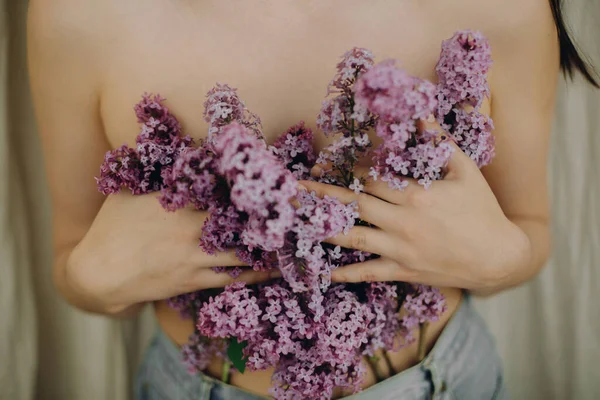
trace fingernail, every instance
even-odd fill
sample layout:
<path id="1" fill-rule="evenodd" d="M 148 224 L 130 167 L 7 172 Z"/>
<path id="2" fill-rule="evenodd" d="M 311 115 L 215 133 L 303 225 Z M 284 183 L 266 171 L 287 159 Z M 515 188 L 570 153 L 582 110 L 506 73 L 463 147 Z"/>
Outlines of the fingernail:
<path id="1" fill-rule="evenodd" d="M 430 114 L 427 119 L 426 121 L 430 123 L 432 123 L 436 121 L 435 116 L 432 114 Z"/>
<path id="2" fill-rule="evenodd" d="M 323 168 L 318 165 L 315 165 L 311 170 L 311 175 L 315 177 L 320 177 L 323 171 Z"/>
<path id="3" fill-rule="evenodd" d="M 300 191 L 308 191 L 308 188 L 305 186 L 299 183 L 297 185 L 297 190 Z"/>

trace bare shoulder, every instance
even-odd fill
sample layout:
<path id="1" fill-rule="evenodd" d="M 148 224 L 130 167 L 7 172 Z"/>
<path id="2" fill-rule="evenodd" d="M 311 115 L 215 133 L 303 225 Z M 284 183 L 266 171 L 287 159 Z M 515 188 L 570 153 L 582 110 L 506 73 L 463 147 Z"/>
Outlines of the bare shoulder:
<path id="1" fill-rule="evenodd" d="M 437 1 L 429 3 L 435 11 L 437 23 L 443 26 L 445 30 L 472 29 L 480 30 L 488 37 L 494 48 L 500 54 L 513 51 L 520 48 L 525 48 L 533 44 L 540 44 L 540 39 L 548 44 L 556 44 L 556 32 L 551 8 L 548 0 L 457 0 L 453 1 Z"/>
<path id="2" fill-rule="evenodd" d="M 558 44 L 556 29 L 551 8 L 548 0 L 493 0 L 485 3 L 484 7 L 489 7 L 489 13 L 484 23 L 490 26 L 488 36 L 498 51 L 511 53 L 522 50 L 534 50 L 532 46 L 546 50 L 553 47 L 557 48 Z"/>
<path id="3" fill-rule="evenodd" d="M 115 1 L 75 0 L 30 0 L 29 5 L 27 26 L 29 54 L 49 67 L 55 64 L 67 71 L 84 69 L 88 74 L 97 72 L 103 65 L 102 61 L 110 52 L 111 44 L 118 40 L 119 30 L 117 26 L 119 22 Z M 73 68 L 69 68 L 66 62 L 74 62 Z"/>
<path id="4" fill-rule="evenodd" d="M 99 38 L 102 34 L 110 29 L 110 25 L 104 19 L 107 9 L 103 2 L 87 0 L 30 0 L 28 12 L 28 33 L 37 40 L 45 40 L 45 44 L 52 46 L 57 40 L 62 45 L 75 45 L 86 42 L 94 38 Z"/>
<path id="5" fill-rule="evenodd" d="M 492 0 L 488 5 L 497 17 L 488 23 L 493 27 L 488 34 L 492 48 L 494 63 L 490 80 L 493 94 L 496 100 L 510 101 L 516 107 L 518 103 L 515 98 L 515 93 L 520 93 L 524 101 L 535 102 L 544 114 L 549 114 L 554 105 L 560 65 L 560 51 L 555 23 L 550 5 L 548 0 Z"/>

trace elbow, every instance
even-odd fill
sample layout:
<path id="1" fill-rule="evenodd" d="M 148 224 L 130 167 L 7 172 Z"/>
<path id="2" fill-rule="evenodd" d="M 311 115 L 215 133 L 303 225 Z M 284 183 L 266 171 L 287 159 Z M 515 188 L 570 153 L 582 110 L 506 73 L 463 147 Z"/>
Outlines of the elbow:
<path id="1" fill-rule="evenodd" d="M 93 314 L 109 315 L 108 310 L 99 299 L 95 298 L 92 292 L 89 288 L 89 284 L 82 280 L 80 274 L 77 273 L 78 268 L 73 265 L 69 258 L 65 257 L 59 257 L 54 261 L 53 272 L 53 282 L 56 289 L 60 296 L 70 305 L 82 311 Z"/>
<path id="2" fill-rule="evenodd" d="M 502 267 L 492 268 L 492 276 L 488 276 L 486 287 L 479 288 L 471 291 L 474 295 L 482 297 L 488 297 L 499 293 L 503 291 L 515 288 L 534 279 L 542 270 L 546 266 L 551 254 L 551 239 L 549 230 L 547 226 L 538 226 L 525 229 L 520 228 L 516 230 L 515 239 L 509 249 L 504 253 L 508 255 L 503 261 Z"/>
<path id="3" fill-rule="evenodd" d="M 528 236 L 527 256 L 528 255 L 524 269 L 530 273 L 526 273 L 522 281 L 517 283 L 527 282 L 537 277 L 547 264 L 550 258 L 552 250 L 552 241 L 549 227 L 547 225 L 539 226 L 539 229 L 531 232 Z"/>
<path id="4" fill-rule="evenodd" d="M 547 263 L 551 254 L 551 236 L 548 219 L 526 219 L 514 221 L 517 234 L 513 243 L 513 253 L 515 257 L 509 260 L 507 268 L 508 274 L 505 278 L 508 288 L 516 287 L 533 279 L 538 276 Z"/>
<path id="5" fill-rule="evenodd" d="M 53 269 L 53 282 L 59 294 L 72 306 L 87 313 L 106 316 L 116 318 L 131 317 L 137 314 L 138 307 L 120 305 L 114 302 L 117 297 L 109 295 L 107 291 L 100 288 L 99 279 L 95 279 L 93 272 L 101 270 L 95 267 L 88 261 L 78 253 L 76 247 L 59 253 L 55 259 Z M 133 307 L 136 312 L 131 312 Z"/>

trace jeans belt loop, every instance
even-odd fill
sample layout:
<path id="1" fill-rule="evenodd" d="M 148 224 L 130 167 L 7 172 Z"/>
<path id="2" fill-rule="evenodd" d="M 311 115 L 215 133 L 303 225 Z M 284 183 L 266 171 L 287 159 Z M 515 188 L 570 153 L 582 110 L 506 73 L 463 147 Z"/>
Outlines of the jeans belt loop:
<path id="1" fill-rule="evenodd" d="M 212 392 L 213 386 L 214 388 L 215 382 L 211 379 L 207 379 L 208 377 L 203 375 L 199 375 L 200 378 L 199 383 L 200 381 L 200 386 L 198 396 L 198 400 L 210 400 Z"/>
<path id="2" fill-rule="evenodd" d="M 447 389 L 443 374 L 444 373 L 443 369 L 433 358 L 431 354 L 424 360 L 423 366 L 424 369 L 429 372 L 431 378 L 432 386 L 432 392 L 431 392 L 433 400 L 443 399 Z"/>

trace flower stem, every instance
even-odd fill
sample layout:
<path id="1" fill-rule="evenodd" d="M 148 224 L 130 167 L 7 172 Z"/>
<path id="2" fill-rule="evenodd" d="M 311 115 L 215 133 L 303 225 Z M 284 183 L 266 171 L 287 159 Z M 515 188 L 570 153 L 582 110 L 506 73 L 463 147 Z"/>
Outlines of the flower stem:
<path id="1" fill-rule="evenodd" d="M 227 384 L 229 383 L 230 375 L 231 364 L 228 360 L 224 359 L 223 361 L 222 372 L 221 380 L 225 383 Z"/>
<path id="2" fill-rule="evenodd" d="M 192 321 L 193 319 L 194 328 L 194 332 L 195 334 L 199 334 L 198 325 L 198 309 L 195 304 L 196 303 L 192 303 L 191 305 Z"/>
<path id="3" fill-rule="evenodd" d="M 383 352 L 383 356 L 386 362 L 390 376 L 395 374 L 396 373 L 393 366 L 388 354 L 388 353 L 385 349 Z"/>
<path id="4" fill-rule="evenodd" d="M 419 362 L 423 360 L 425 358 L 426 346 L 425 338 L 426 332 L 429 324 L 430 323 L 426 322 L 419 325 L 419 336 L 418 351 L 417 355 L 418 359 Z"/>
<path id="5" fill-rule="evenodd" d="M 375 375 L 377 382 L 378 383 L 382 381 L 386 378 L 381 372 L 378 363 L 379 365 L 379 357 L 375 356 L 371 356 L 366 358 L 373 371 Z"/>

